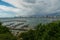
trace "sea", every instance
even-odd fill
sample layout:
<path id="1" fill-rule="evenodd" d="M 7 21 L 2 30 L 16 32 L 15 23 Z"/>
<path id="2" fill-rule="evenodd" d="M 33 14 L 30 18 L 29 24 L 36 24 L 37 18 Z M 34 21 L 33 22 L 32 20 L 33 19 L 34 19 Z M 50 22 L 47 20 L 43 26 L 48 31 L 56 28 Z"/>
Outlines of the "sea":
<path id="1" fill-rule="evenodd" d="M 38 17 L 37 18 L 0 18 L 0 20 L 2 23 L 8 24 L 10 22 L 18 23 L 18 22 L 24 22 L 25 24 L 29 24 L 30 27 L 34 27 L 39 24 L 42 23 L 43 24 L 49 23 L 54 21 L 60 20 L 60 18 L 38 18 Z M 19 21 L 20 20 L 20 21 Z M 21 21 L 22 20 L 22 21 Z"/>
<path id="2" fill-rule="evenodd" d="M 2 25 L 6 25 L 4 26 L 8 25 L 8 27 L 12 27 L 11 28 L 15 26 L 13 25 L 17 25 L 19 26 L 16 26 L 17 29 L 22 28 L 23 25 L 19 25 L 18 24 L 23 23 L 27 25 L 28 24 L 30 29 L 31 27 L 32 29 L 36 27 L 37 25 L 41 23 L 44 24 L 51 23 L 51 22 L 60 20 L 60 18 L 44 18 L 38 17 L 40 18 L 36 17 L 38 18 L 0 18 L 0 22 L 2 22 Z M 20 32 L 20 33 L 25 31 L 17 30 L 11 30 L 12 34 L 15 35 L 18 33 L 16 32 Z"/>

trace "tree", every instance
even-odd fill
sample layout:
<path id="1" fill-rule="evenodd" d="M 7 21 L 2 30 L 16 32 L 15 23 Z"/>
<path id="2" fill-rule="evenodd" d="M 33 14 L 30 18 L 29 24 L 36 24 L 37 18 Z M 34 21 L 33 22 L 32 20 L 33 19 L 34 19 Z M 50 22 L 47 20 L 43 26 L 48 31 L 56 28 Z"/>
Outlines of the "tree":
<path id="1" fill-rule="evenodd" d="M 60 21 L 55 21 L 57 22 L 53 22 L 48 24 L 42 24 L 44 25 L 40 24 L 35 28 L 37 30 L 30 30 L 27 32 L 22 33 L 19 35 L 19 39 L 21 36 L 22 40 L 60 40 Z"/>
<path id="2" fill-rule="evenodd" d="M 13 36 L 9 30 L 9 28 L 7 28 L 7 27 L 2 25 L 2 23 L 0 23 L 0 40 L 17 40 L 15 36 Z"/>

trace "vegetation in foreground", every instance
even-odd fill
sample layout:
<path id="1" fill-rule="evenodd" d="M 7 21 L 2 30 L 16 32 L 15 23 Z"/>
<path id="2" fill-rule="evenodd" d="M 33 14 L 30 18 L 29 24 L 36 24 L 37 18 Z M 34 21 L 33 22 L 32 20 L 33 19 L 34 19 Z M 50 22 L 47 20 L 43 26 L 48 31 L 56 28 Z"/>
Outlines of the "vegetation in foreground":
<path id="1" fill-rule="evenodd" d="M 13 36 L 7 27 L 3 26 L 2 25 L 0 22 L 0 40 L 60 40 L 60 21 L 56 21 L 58 22 L 54 22 L 47 24 L 43 25 L 45 24 L 40 24 L 36 26 L 35 30 L 30 30 L 26 32 L 24 32 L 19 35 L 18 34 L 18 39 L 14 36 Z"/>
<path id="2" fill-rule="evenodd" d="M 0 40 L 17 40 L 15 36 L 12 35 L 8 28 L 2 25 L 2 23 L 0 23 Z"/>
<path id="3" fill-rule="evenodd" d="M 60 21 L 56 22 L 54 22 L 47 24 L 43 25 L 45 24 L 41 25 L 43 24 L 39 24 L 37 27 L 36 25 L 36 30 L 30 30 L 27 32 L 21 33 L 18 37 L 19 40 L 60 40 Z"/>

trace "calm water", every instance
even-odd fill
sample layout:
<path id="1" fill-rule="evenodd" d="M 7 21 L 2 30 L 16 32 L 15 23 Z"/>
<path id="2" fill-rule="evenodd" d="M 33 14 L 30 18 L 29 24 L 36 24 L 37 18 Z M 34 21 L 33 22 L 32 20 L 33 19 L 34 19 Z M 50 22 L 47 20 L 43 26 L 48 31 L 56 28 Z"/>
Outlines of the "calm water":
<path id="1" fill-rule="evenodd" d="M 36 26 L 37 24 L 42 23 L 49 23 L 53 21 L 60 20 L 59 18 L 0 18 L 0 21 L 3 22 L 7 23 L 8 21 L 12 21 L 13 22 L 12 20 L 26 20 L 25 24 L 29 24 L 30 27 Z M 6 20 L 7 22 L 5 22 Z"/>
<path id="2" fill-rule="evenodd" d="M 17 21 L 17 20 L 25 20 L 25 22 L 24 22 L 25 24 L 29 24 L 29 28 L 34 28 L 35 26 L 38 25 L 39 23 L 42 23 L 45 24 L 45 23 L 49 23 L 53 21 L 57 21 L 57 20 L 60 20 L 60 18 L 0 18 L 0 20 L 4 24 L 5 23 L 7 26 L 9 23 L 12 23 L 12 24 L 15 23 L 14 25 L 20 23 L 21 21 Z M 17 34 L 17 32 L 24 32 L 19 30 L 11 30 L 12 33 L 15 35 Z M 16 28 L 22 28 L 20 27 L 22 25 L 16 26 Z M 16 20 L 15 22 L 14 20 Z M 12 26 L 10 26 L 11 28 Z M 13 20 L 13 21 L 12 20 Z"/>

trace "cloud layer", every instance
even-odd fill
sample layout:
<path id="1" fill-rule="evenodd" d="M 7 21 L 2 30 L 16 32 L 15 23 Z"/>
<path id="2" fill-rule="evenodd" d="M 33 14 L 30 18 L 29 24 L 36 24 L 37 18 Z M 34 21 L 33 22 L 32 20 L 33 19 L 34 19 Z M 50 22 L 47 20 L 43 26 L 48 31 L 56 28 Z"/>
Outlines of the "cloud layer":
<path id="1" fill-rule="evenodd" d="M 13 16 L 31 16 L 31 15 L 39 14 L 40 15 L 40 14 L 48 14 L 48 13 L 53 13 L 57 11 L 60 11 L 60 3 L 59 2 L 60 2 L 60 0 L 2 0 L 13 5 L 13 6 L 15 6 L 16 8 L 13 8 L 13 7 L 7 7 L 8 6 L 0 5 L 0 11 L 2 11 L 2 12 L 0 12 L 0 15 L 1 17 L 3 16 L 4 17 L 7 15 L 7 16 L 9 16 L 9 17 L 13 15 Z M 3 14 L 4 14 L 4 15 Z M 10 16 L 9 15 L 10 15 Z"/>

